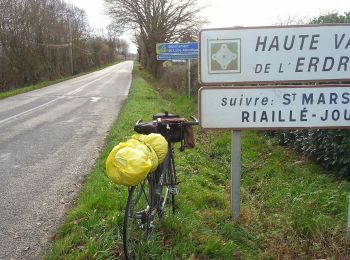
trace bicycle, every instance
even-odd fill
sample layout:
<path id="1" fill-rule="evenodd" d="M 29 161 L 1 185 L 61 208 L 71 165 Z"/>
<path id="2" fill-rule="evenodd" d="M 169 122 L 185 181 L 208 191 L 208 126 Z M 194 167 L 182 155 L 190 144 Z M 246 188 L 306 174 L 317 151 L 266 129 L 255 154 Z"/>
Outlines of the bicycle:
<path id="1" fill-rule="evenodd" d="M 164 214 L 164 209 L 167 203 L 169 203 L 173 214 L 175 213 L 175 197 L 178 193 L 175 163 L 174 156 L 174 143 L 181 142 L 180 151 L 184 151 L 186 147 L 184 140 L 186 127 L 194 125 L 198 125 L 198 120 L 191 116 L 192 121 L 186 121 L 177 115 L 169 114 L 167 112 L 164 114 L 158 114 L 153 116 L 153 122 L 149 123 L 142 123 L 142 120 L 137 121 L 134 128 L 135 131 L 142 134 L 158 133 L 164 136 L 168 142 L 168 151 L 165 159 L 163 163 L 159 165 L 155 172 L 148 174 L 146 179 L 136 186 L 129 188 L 127 201 L 124 218 L 123 229 L 123 243 L 124 255 L 126 259 L 132 259 L 138 256 L 138 251 L 142 249 L 143 244 L 148 240 L 155 226 L 157 220 L 161 219 Z"/>

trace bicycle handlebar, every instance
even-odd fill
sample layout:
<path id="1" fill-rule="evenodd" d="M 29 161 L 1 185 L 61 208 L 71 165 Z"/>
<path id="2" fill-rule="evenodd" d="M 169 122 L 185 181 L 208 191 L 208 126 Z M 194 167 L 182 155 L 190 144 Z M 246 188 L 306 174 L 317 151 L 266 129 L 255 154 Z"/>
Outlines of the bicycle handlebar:
<path id="1" fill-rule="evenodd" d="M 136 126 L 142 122 L 144 120 L 140 119 L 135 123 L 135 127 Z"/>
<path id="2" fill-rule="evenodd" d="M 191 116 L 189 117 L 193 120 L 191 121 L 177 122 L 173 122 L 169 121 L 167 122 L 161 121 L 161 118 L 160 121 L 156 121 L 156 123 L 160 125 L 167 124 L 171 125 L 174 124 L 178 125 L 180 123 L 185 126 L 190 125 L 198 125 L 199 123 L 197 118 L 193 116 Z M 139 119 L 135 124 L 135 126 L 139 125 L 142 121 L 143 123 L 143 119 Z"/>
<path id="3" fill-rule="evenodd" d="M 192 116 L 189 117 L 194 121 L 183 122 L 182 124 L 185 125 L 198 125 L 199 123 L 198 119 L 196 117 Z"/>
<path id="4" fill-rule="evenodd" d="M 186 128 L 193 125 L 198 125 L 199 123 L 197 118 L 193 116 L 189 117 L 193 120 L 188 122 L 187 119 L 178 116 L 176 117 L 160 117 L 162 116 L 156 117 L 154 115 L 153 119 L 157 119 L 150 122 L 143 123 L 143 119 L 140 119 L 136 122 L 134 127 L 134 131 L 140 134 L 146 134 L 157 133 L 163 135 L 169 143 L 181 142 L 180 151 L 184 151 L 188 145 L 192 148 L 194 147 L 193 136 L 193 132 Z M 186 142 L 185 131 L 187 137 L 188 143 L 184 143 Z"/>

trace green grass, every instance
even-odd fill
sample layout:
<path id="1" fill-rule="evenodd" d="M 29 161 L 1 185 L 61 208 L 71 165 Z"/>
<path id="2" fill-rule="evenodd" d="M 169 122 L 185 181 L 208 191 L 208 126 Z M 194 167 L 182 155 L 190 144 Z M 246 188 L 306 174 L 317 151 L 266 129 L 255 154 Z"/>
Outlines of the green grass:
<path id="1" fill-rule="evenodd" d="M 345 238 L 349 184 L 345 181 L 335 179 L 316 165 L 277 145 L 271 140 L 256 132 L 243 132 L 242 145 L 242 196 L 241 223 L 233 223 L 230 213 L 230 188 L 229 184 L 230 146 L 230 133 L 217 131 L 204 131 L 196 129 L 197 148 L 176 153 L 177 168 L 180 181 L 179 187 L 180 193 L 177 198 L 179 208 L 175 215 L 168 214 L 164 219 L 158 231 L 143 250 L 141 259 L 318 259 L 349 259 L 349 244 Z M 122 257 L 122 223 L 128 188 L 114 185 L 105 177 L 105 160 L 113 146 L 129 138 L 133 133 L 133 124 L 138 118 L 150 119 L 151 115 L 164 109 L 186 116 L 196 113 L 195 99 L 188 99 L 183 95 L 162 87 L 136 65 L 129 97 L 106 139 L 106 145 L 87 180 L 76 202 L 76 206 L 69 212 L 64 223 L 59 229 L 52 251 L 45 257 L 49 259 L 116 259 Z M 144 78 L 148 79 L 154 87 L 150 86 Z"/>
<path id="2" fill-rule="evenodd" d="M 95 68 L 86 72 L 84 72 L 77 74 L 73 76 L 70 76 L 54 80 L 48 81 L 44 81 L 34 85 L 24 87 L 11 90 L 3 92 L 0 92 L 0 100 L 10 97 L 28 92 L 46 87 L 55 84 L 68 80 L 85 75 L 86 74 L 99 70 L 114 65 L 120 62 L 118 61 L 113 63 L 105 65 L 103 68 Z"/>

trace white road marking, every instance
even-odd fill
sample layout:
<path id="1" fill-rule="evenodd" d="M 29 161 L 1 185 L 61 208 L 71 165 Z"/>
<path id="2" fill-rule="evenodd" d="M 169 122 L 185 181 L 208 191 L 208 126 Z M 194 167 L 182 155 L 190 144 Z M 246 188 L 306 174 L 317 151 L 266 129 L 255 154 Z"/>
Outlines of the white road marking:
<path id="1" fill-rule="evenodd" d="M 0 160 L 2 161 L 6 161 L 10 159 L 11 155 L 11 153 L 0 153 Z"/>
<path id="2" fill-rule="evenodd" d="M 29 113 L 33 111 L 41 108 L 42 107 L 47 106 L 47 105 L 52 103 L 58 100 L 63 98 L 64 97 L 60 97 L 56 98 L 48 102 L 41 105 L 25 111 L 21 113 L 14 115 L 8 118 L 4 119 L 0 121 L 0 125 L 5 123 L 11 120 L 21 116 Z"/>
<path id="3" fill-rule="evenodd" d="M 100 97 L 91 97 L 90 101 L 92 102 L 96 102 L 102 98 Z"/>
<path id="4" fill-rule="evenodd" d="M 0 126 L 5 123 L 11 120 L 39 109 L 48 105 L 58 100 L 65 98 L 65 96 L 73 95 L 79 92 L 85 88 L 86 87 L 99 80 L 105 76 L 104 74 L 103 76 L 96 79 L 82 86 L 75 90 L 69 92 L 61 96 L 54 99 L 43 104 L 25 111 L 7 118 L 0 121 Z"/>

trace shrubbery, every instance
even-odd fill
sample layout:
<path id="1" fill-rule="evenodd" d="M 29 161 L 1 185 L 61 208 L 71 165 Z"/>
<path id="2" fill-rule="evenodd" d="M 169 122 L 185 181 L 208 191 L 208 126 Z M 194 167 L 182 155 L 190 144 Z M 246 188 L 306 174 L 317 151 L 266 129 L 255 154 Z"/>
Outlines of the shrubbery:
<path id="1" fill-rule="evenodd" d="M 175 63 L 174 64 L 168 63 L 172 65 L 163 68 L 162 71 L 161 76 L 161 82 L 175 90 L 186 91 L 187 93 L 188 80 L 187 63 L 179 63 L 181 64 Z M 198 82 L 198 62 L 196 61 L 192 61 L 191 64 L 191 91 L 192 95 L 197 95 L 198 90 L 200 86 Z"/>
<path id="2" fill-rule="evenodd" d="M 187 81 L 186 76 L 186 66 L 182 65 L 177 65 L 173 66 L 170 66 L 163 69 L 161 79 L 162 83 L 170 87 L 175 90 L 179 90 L 184 89 L 185 86 Z"/>
<path id="3" fill-rule="evenodd" d="M 350 130 L 323 130 L 317 129 L 315 130 L 302 130 L 278 132 L 269 132 L 268 135 L 272 135 L 283 145 L 288 145 L 304 155 L 313 159 L 327 169 L 333 170 L 335 172 L 339 175 L 350 179 Z M 336 12 L 322 15 L 308 22 L 312 24 L 337 23 L 350 23 L 350 12 L 346 12 L 343 14 L 339 14 Z"/>

